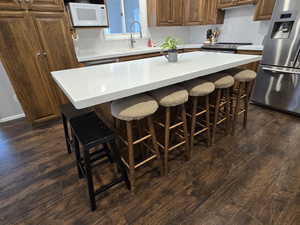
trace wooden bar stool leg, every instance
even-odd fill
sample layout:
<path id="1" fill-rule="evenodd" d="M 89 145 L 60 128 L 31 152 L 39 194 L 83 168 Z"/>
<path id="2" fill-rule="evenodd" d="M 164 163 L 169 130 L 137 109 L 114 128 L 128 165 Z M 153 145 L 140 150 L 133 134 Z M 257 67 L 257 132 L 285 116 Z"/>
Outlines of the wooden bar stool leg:
<path id="1" fill-rule="evenodd" d="M 225 105 L 226 121 L 226 134 L 227 136 L 229 132 L 230 133 L 231 118 L 230 115 L 230 89 L 228 88 L 224 90 L 225 92 L 225 99 L 226 103 Z"/>
<path id="2" fill-rule="evenodd" d="M 193 97 L 192 102 L 192 111 L 191 128 L 191 132 L 190 136 L 191 134 L 190 141 L 191 142 L 190 144 L 191 148 L 190 146 L 191 156 L 193 151 L 194 145 L 194 137 L 196 125 L 196 115 L 197 111 L 198 99 L 197 97 Z"/>
<path id="3" fill-rule="evenodd" d="M 188 128 L 187 124 L 186 113 L 185 104 L 182 104 L 181 107 L 181 115 L 183 123 L 184 132 L 185 144 L 185 151 L 187 160 L 189 160 L 191 156 L 190 148 L 189 143 L 189 139 Z"/>
<path id="4" fill-rule="evenodd" d="M 168 153 L 169 149 L 170 133 L 170 122 L 171 118 L 170 107 L 166 107 L 166 112 L 165 117 L 166 115 L 165 122 L 165 132 L 164 155 L 164 172 L 166 176 L 168 172 Z"/>
<path id="5" fill-rule="evenodd" d="M 126 168 L 121 159 L 121 157 L 119 149 L 116 143 L 116 140 L 115 140 L 110 143 L 112 150 L 112 155 L 113 159 L 116 163 L 118 171 L 120 172 L 125 182 L 128 189 L 130 189 L 130 183 L 126 172 Z"/>
<path id="6" fill-rule="evenodd" d="M 74 143 L 74 148 L 76 160 L 76 164 L 78 172 L 79 179 L 83 178 L 83 176 L 80 166 L 81 159 L 80 150 L 78 139 L 76 137 L 72 129 L 72 135 Z"/>
<path id="7" fill-rule="evenodd" d="M 217 89 L 216 94 L 217 95 L 216 98 L 215 103 L 214 118 L 213 122 L 212 137 L 212 144 L 214 144 L 215 140 L 216 129 L 218 121 L 219 110 L 220 106 L 221 90 L 222 89 Z"/>
<path id="8" fill-rule="evenodd" d="M 234 110 L 233 118 L 232 131 L 232 135 L 235 135 L 235 130 L 237 121 L 240 108 L 240 103 L 242 94 L 243 84 L 244 83 L 239 82 L 238 87 L 237 85 L 238 91 L 238 93 L 236 97 L 236 102 Z"/>
<path id="9" fill-rule="evenodd" d="M 207 95 L 205 99 L 206 103 L 206 118 L 207 134 L 207 146 L 209 147 L 211 144 L 211 137 L 210 122 L 210 109 L 209 94 L 208 97 Z"/>
<path id="10" fill-rule="evenodd" d="M 88 189 L 90 201 L 91 210 L 94 211 L 96 210 L 96 205 L 95 194 L 93 180 L 91 168 L 90 162 L 90 158 L 89 149 L 84 148 L 84 156 L 86 172 L 86 175 L 88 183 Z"/>
<path id="11" fill-rule="evenodd" d="M 131 191 L 133 192 L 135 188 L 135 170 L 134 155 L 133 142 L 132 125 L 132 121 L 126 121 L 127 138 L 128 142 L 128 151 L 129 169 L 129 178 L 131 186 Z"/>
<path id="12" fill-rule="evenodd" d="M 160 152 L 158 147 L 156 135 L 153 123 L 152 116 L 149 116 L 147 119 L 149 129 L 151 136 L 151 138 L 154 150 L 155 150 L 157 157 L 157 161 L 159 162 L 160 174 L 161 176 L 163 173 L 163 169 L 162 160 L 160 158 Z"/>
<path id="13" fill-rule="evenodd" d="M 66 144 L 68 153 L 71 154 L 72 152 L 72 150 L 70 144 L 70 137 L 68 127 L 68 123 L 66 117 L 65 118 L 64 114 L 61 114 L 63 124 L 65 137 Z"/>

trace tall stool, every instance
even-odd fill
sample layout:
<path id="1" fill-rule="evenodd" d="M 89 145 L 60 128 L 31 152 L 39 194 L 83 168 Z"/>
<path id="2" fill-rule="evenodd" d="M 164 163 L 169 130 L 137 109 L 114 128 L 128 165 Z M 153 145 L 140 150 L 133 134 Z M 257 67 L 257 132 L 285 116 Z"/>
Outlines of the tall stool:
<path id="1" fill-rule="evenodd" d="M 131 190 L 134 191 L 135 187 L 135 170 L 145 164 L 155 159 L 160 163 L 160 155 L 159 150 L 157 144 L 156 136 L 152 119 L 151 115 L 155 113 L 158 108 L 158 104 L 154 99 L 147 95 L 143 94 L 125 98 L 112 102 L 111 106 L 111 110 L 112 114 L 115 119 L 116 123 L 116 127 L 119 132 L 119 138 L 127 147 L 128 152 L 126 161 L 126 157 L 122 157 L 122 160 L 129 170 L 129 178 L 131 186 Z M 136 163 L 135 156 L 135 151 L 138 149 L 133 147 L 143 144 L 150 152 L 150 156 L 148 156 L 140 162 Z M 141 137 L 141 132 L 134 132 L 134 126 L 138 124 L 142 119 L 147 119 L 147 124 L 146 135 Z M 122 136 L 121 121 L 124 121 L 126 125 L 125 134 Z M 152 144 L 150 145 L 144 142 L 148 140 L 152 140 Z M 162 167 L 160 164 L 160 168 L 162 171 Z"/>
<path id="2" fill-rule="evenodd" d="M 71 118 L 72 119 L 74 119 L 80 116 L 88 114 L 92 110 L 86 109 L 78 110 L 74 108 L 75 107 L 71 104 L 64 104 L 60 106 L 60 110 L 62 119 L 65 137 L 65 140 L 67 148 L 68 153 L 71 154 L 72 152 L 72 147 L 73 143 L 72 138 L 70 132 L 70 126 L 69 126 Z"/>
<path id="3" fill-rule="evenodd" d="M 211 143 L 210 124 L 210 102 L 209 97 L 211 93 L 216 89 L 214 83 L 206 81 L 202 79 L 195 79 L 190 81 L 189 81 L 182 84 L 183 87 L 188 90 L 190 98 L 192 98 L 191 103 L 192 107 L 188 114 L 191 118 L 190 145 L 192 155 L 194 144 L 194 138 L 202 133 L 206 132 L 207 136 L 207 146 L 209 147 Z M 199 126 L 198 130 L 195 129 Z M 201 99 L 203 102 L 201 105 Z"/>
<path id="4" fill-rule="evenodd" d="M 233 118 L 232 131 L 232 135 L 234 135 L 238 117 L 239 115 L 244 114 L 243 123 L 243 127 L 246 128 L 247 124 L 248 111 L 248 107 L 252 91 L 255 81 L 257 75 L 255 71 L 249 70 L 242 70 L 244 71 L 237 72 L 234 76 L 235 81 L 236 81 L 232 92 L 233 104 L 232 103 L 233 111 Z M 242 106 L 243 103 L 243 108 Z"/>
<path id="5" fill-rule="evenodd" d="M 77 166 L 79 174 L 79 177 L 85 176 L 87 180 L 88 191 L 90 200 L 91 209 L 93 212 L 96 208 L 96 202 L 95 197 L 99 194 L 120 183 L 124 181 L 129 189 L 129 183 L 124 165 L 122 164 L 119 151 L 116 147 L 115 142 L 116 137 L 113 131 L 108 128 L 97 116 L 94 112 L 89 113 L 71 120 L 70 122 L 74 143 L 74 147 L 76 155 L 77 161 Z M 109 183 L 104 185 L 96 190 L 94 186 L 93 175 L 92 169 L 98 165 L 98 162 L 105 158 L 109 159 L 107 152 L 109 152 L 114 162 L 116 162 L 118 170 L 122 175 L 118 178 L 113 180 Z M 100 145 L 104 148 L 92 152 L 91 150 Z M 83 159 L 81 156 L 81 145 L 83 152 Z"/>
<path id="6" fill-rule="evenodd" d="M 231 76 L 227 74 L 221 73 L 216 73 L 218 74 L 211 75 L 206 78 L 205 76 L 206 80 L 214 83 L 216 90 L 213 104 L 211 104 L 211 108 L 213 109 L 212 132 L 212 145 L 213 143 L 214 145 L 217 126 L 222 125 L 220 124 L 226 123 L 226 127 L 225 130 L 226 134 L 228 134 L 230 129 L 230 121 L 231 123 L 230 112 L 231 103 L 230 94 L 230 89 L 234 84 L 234 78 Z"/>
<path id="7" fill-rule="evenodd" d="M 188 129 L 187 124 L 185 104 L 188 100 L 188 92 L 183 88 L 179 86 L 174 85 L 174 86 L 167 87 L 156 90 L 150 93 L 158 102 L 160 106 L 164 107 L 165 111 L 165 117 L 161 122 L 158 118 L 156 122 L 158 126 L 164 129 L 164 135 L 162 135 L 162 139 L 157 141 L 160 148 L 164 151 L 164 171 L 166 175 L 168 172 L 168 156 L 169 152 L 185 144 L 185 151 L 187 159 L 190 159 L 190 154 L 188 134 Z M 177 143 L 171 146 L 171 137 L 173 133 L 180 139 L 179 143 Z M 180 115 L 179 119 L 175 113 L 175 109 L 180 112 L 181 116 Z M 170 114 L 172 109 L 172 115 Z"/>

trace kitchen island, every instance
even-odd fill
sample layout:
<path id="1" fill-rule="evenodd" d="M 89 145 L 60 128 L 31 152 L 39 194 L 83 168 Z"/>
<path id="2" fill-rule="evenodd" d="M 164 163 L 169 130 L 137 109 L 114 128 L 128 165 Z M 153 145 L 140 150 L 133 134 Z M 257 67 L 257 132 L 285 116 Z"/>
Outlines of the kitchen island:
<path id="1" fill-rule="evenodd" d="M 253 55 L 246 55 L 210 52 L 193 52 L 189 53 L 184 53 L 179 55 L 179 61 L 176 63 L 169 63 L 164 56 L 150 58 L 132 61 L 92 66 L 52 72 L 53 78 L 74 106 L 78 109 L 94 106 L 129 96 L 149 91 L 189 80 L 199 77 L 207 76 L 211 74 L 261 60 L 261 56 Z"/>

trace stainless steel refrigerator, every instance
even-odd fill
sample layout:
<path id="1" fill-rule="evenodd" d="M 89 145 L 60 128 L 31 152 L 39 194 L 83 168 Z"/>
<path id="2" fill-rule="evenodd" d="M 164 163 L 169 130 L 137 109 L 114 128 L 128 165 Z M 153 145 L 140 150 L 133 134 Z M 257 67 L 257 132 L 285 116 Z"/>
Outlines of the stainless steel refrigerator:
<path id="1" fill-rule="evenodd" d="M 269 31 L 264 41 L 264 49 L 262 61 L 259 69 L 256 83 L 252 97 L 252 102 L 262 105 L 268 106 L 276 109 L 300 115 L 300 0 L 277 0 L 274 9 L 270 26 Z"/>

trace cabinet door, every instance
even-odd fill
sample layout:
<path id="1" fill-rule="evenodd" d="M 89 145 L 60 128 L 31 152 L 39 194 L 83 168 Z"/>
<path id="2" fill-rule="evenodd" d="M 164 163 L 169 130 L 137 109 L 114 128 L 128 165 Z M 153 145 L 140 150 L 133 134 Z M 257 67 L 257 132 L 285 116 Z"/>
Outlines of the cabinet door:
<path id="1" fill-rule="evenodd" d="M 67 101 L 64 95 L 52 79 L 50 72 L 60 70 L 77 67 L 78 63 L 75 54 L 73 43 L 71 36 L 70 27 L 68 26 L 67 17 L 64 12 L 32 12 L 31 15 L 37 31 L 43 50 L 43 56 L 46 59 L 48 67 L 48 71 L 51 81 L 53 90 L 54 90 L 60 100 L 60 103 L 64 103 Z"/>
<path id="2" fill-rule="evenodd" d="M 235 4 L 238 5 L 252 4 L 256 3 L 256 0 L 236 0 Z"/>
<path id="3" fill-rule="evenodd" d="M 231 7 L 235 5 L 235 0 L 219 0 L 218 4 L 218 8 L 226 8 Z"/>
<path id="4" fill-rule="evenodd" d="M 64 11 L 64 5 L 63 0 L 30 0 L 30 2 L 28 6 L 28 8 L 33 10 L 40 11 Z"/>
<path id="5" fill-rule="evenodd" d="M 22 9 L 24 5 L 24 1 L 22 0 L 1 0 L 0 3 L 0 9 L 7 10 L 15 10 Z"/>
<path id="6" fill-rule="evenodd" d="M 53 101 L 54 98 L 50 89 L 49 86 L 48 80 L 39 64 L 40 62 L 40 56 L 38 56 L 40 49 L 38 43 L 38 39 L 32 28 L 33 26 L 27 12 L 23 11 L 12 11 L 8 12 L 1 12 L 0 17 L 0 54 L 1 60 L 8 74 L 17 96 L 29 121 L 36 122 L 55 117 L 56 110 Z"/>
<path id="7" fill-rule="evenodd" d="M 182 25 L 183 21 L 182 11 L 183 4 L 182 0 L 157 0 L 157 25 L 160 26 L 175 26 Z"/>
<path id="8" fill-rule="evenodd" d="M 257 4 L 255 13 L 254 20 L 270 20 L 272 16 L 273 9 L 275 5 L 276 0 L 259 0 Z"/>
<path id="9" fill-rule="evenodd" d="M 218 9 L 217 4 L 218 6 L 218 0 L 211 0 L 207 1 L 206 19 L 206 24 L 222 24 L 224 21 L 224 10 L 222 10 Z"/>
<path id="10" fill-rule="evenodd" d="M 185 0 L 184 3 L 184 25 L 200 25 L 205 23 L 206 7 L 207 7 L 206 2 L 205 0 Z"/>

